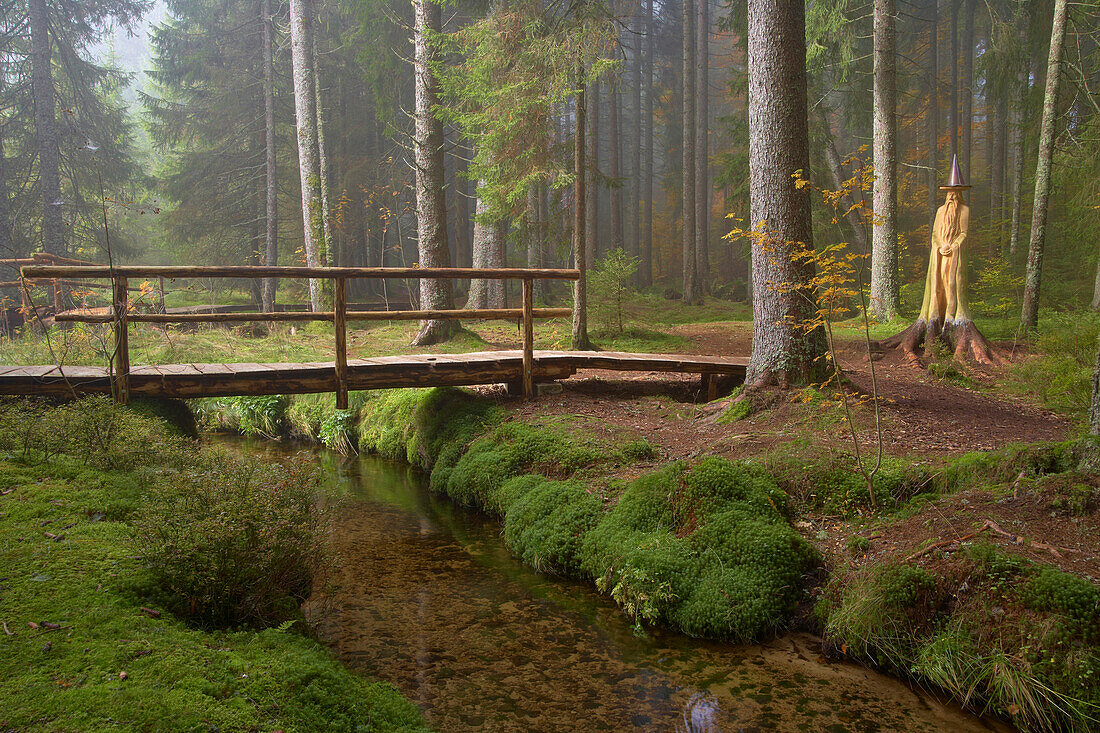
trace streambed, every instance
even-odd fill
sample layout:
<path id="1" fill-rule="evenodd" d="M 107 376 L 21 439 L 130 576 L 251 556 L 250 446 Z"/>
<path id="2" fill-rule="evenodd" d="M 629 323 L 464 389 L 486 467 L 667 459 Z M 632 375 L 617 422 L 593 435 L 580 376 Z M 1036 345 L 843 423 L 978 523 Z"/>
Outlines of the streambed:
<path id="1" fill-rule="evenodd" d="M 742 646 L 702 641 L 659 631 L 640 638 L 612 601 L 585 584 L 540 575 L 520 564 L 506 549 L 498 523 L 429 493 L 423 476 L 411 468 L 369 456 L 346 458 L 321 450 L 317 455 L 331 480 L 341 483 L 351 498 L 341 508 L 334 540 L 343 559 L 334 596 L 325 600 L 320 634 L 349 665 L 374 678 L 390 681 L 423 709 L 431 726 L 444 731 L 595 731 L 599 730 L 710 731 L 957 731 L 1008 730 L 996 722 L 978 718 L 896 680 L 852 664 L 825 661 L 813 636 L 791 633 L 764 645 Z M 244 451 L 277 454 L 287 450 L 278 445 L 244 442 Z"/>

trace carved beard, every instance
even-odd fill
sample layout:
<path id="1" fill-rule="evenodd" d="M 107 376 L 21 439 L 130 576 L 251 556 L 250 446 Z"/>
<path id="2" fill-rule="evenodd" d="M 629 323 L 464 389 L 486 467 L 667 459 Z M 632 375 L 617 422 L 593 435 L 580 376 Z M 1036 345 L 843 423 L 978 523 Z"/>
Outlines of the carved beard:
<path id="1" fill-rule="evenodd" d="M 946 255 L 951 254 L 951 245 L 960 232 L 958 204 L 958 199 L 954 196 L 949 196 L 945 202 L 945 206 L 942 237 L 943 245 L 941 249 L 941 254 Z"/>

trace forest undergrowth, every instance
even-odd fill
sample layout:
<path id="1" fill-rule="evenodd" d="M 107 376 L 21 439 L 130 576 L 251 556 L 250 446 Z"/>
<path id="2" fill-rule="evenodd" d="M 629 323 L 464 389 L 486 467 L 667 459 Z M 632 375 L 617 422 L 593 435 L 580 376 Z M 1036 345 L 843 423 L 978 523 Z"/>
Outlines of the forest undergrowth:
<path id="1" fill-rule="evenodd" d="M 102 397 L 59 406 L 9 401 L 0 404 L 0 542 L 5 560 L 0 586 L 0 728 L 7 730 L 154 730 L 170 721 L 174 729 L 391 731 L 425 730 L 419 711 L 390 685 L 367 681 L 344 668 L 312 635 L 300 608 L 333 559 L 326 556 L 325 514 L 316 500 L 318 487 L 312 461 L 273 466 L 202 447 L 183 435 L 194 429 L 189 411 L 178 403 L 122 409 Z M 152 411 L 172 417 L 172 423 L 148 416 Z"/>

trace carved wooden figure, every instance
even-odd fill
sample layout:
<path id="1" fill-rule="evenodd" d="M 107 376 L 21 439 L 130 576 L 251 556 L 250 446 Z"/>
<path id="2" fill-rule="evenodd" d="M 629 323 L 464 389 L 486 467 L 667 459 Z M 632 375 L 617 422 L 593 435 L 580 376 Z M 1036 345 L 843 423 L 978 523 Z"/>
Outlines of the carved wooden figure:
<path id="1" fill-rule="evenodd" d="M 955 359 L 971 359 L 981 364 L 991 364 L 994 358 L 989 344 L 971 319 L 968 306 L 967 239 L 971 211 L 961 196 L 971 186 L 963 184 L 956 155 L 947 184 L 939 188 L 946 193 L 945 202 L 937 210 L 932 232 L 923 303 L 919 317 L 908 329 L 882 342 L 884 348 L 900 347 L 913 361 L 917 361 L 919 350 L 929 351 L 937 338 L 954 351 Z"/>

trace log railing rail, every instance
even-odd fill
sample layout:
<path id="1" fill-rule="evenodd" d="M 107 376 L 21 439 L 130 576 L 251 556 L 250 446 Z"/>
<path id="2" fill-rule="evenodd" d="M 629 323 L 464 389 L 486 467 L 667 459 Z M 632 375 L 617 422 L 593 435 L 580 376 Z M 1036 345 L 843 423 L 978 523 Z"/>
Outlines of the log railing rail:
<path id="1" fill-rule="evenodd" d="M 479 320 L 516 320 L 522 322 L 523 344 L 522 386 L 524 396 L 534 396 L 534 367 L 533 322 L 536 318 L 568 317 L 573 313 L 571 308 L 535 308 L 533 300 L 533 282 L 537 279 L 578 280 L 580 272 L 573 269 L 473 268 L 294 267 L 232 266 L 124 266 L 27 264 L 21 268 L 24 280 L 61 280 L 110 279 L 112 284 L 112 307 L 108 314 L 72 312 L 56 314 L 56 322 L 113 323 L 115 351 L 112 367 L 112 392 L 117 400 L 124 403 L 130 399 L 128 329 L 129 323 L 203 323 L 299 321 L 331 321 L 335 327 L 335 378 L 337 408 L 346 410 L 348 403 L 347 321 L 352 320 L 425 320 L 448 319 Z M 288 278 L 327 279 L 333 281 L 333 310 L 320 312 L 263 312 L 188 314 L 152 313 L 130 313 L 128 305 L 128 283 L 130 278 L 246 278 Z M 522 307 L 497 309 L 367 311 L 347 311 L 346 284 L 347 279 L 374 279 L 379 278 L 414 279 L 494 279 L 522 281 Z"/>

